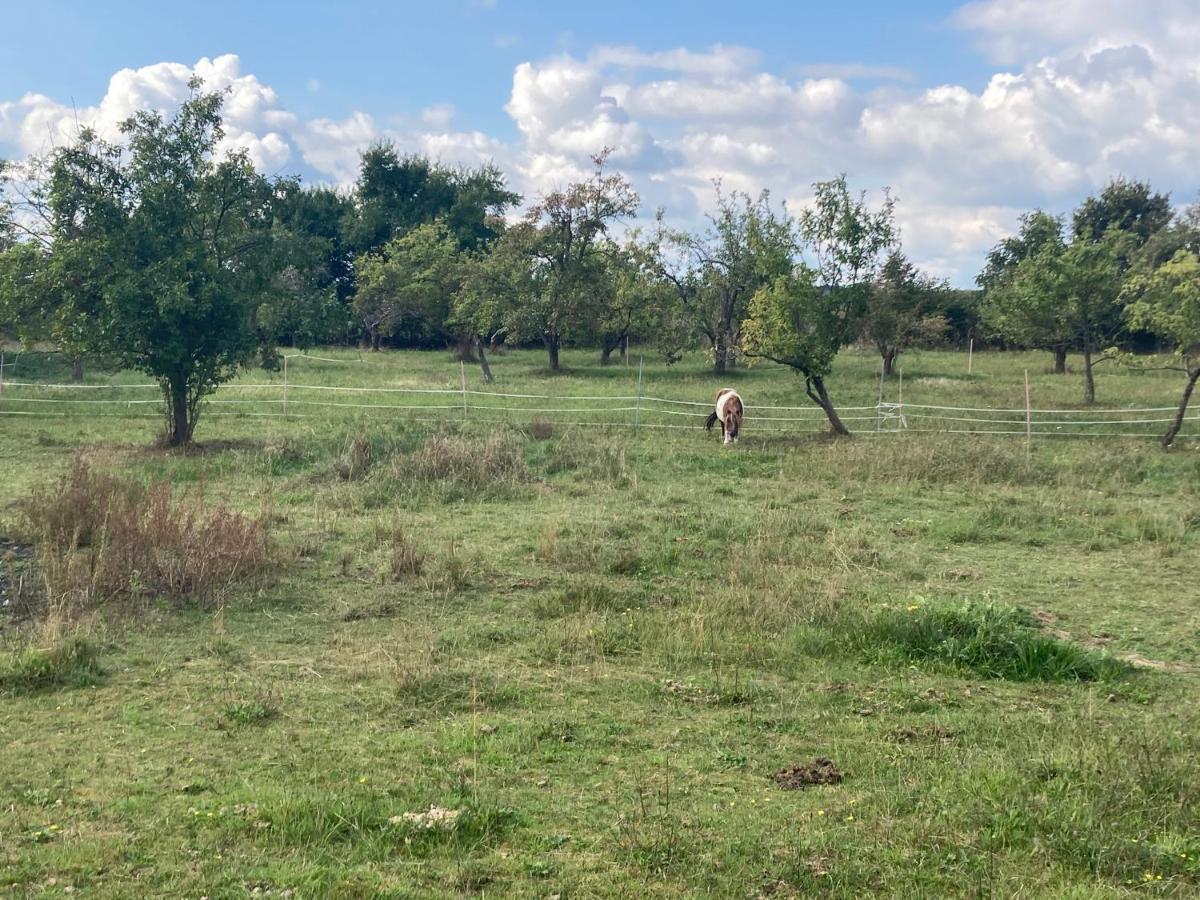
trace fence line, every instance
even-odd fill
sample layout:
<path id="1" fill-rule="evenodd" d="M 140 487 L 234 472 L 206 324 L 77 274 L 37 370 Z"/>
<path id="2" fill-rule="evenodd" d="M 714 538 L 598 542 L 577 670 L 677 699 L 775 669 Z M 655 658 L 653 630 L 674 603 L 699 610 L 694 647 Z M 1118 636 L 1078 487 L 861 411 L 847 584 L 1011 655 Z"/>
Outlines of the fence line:
<path id="1" fill-rule="evenodd" d="M 304 414 L 303 408 L 355 411 L 461 413 L 466 421 L 509 422 L 521 416 L 550 417 L 554 424 L 695 430 L 712 407 L 710 402 L 644 395 L 639 381 L 638 393 L 609 395 L 524 393 L 467 389 L 464 374 L 461 388 L 352 386 L 281 382 L 227 384 L 203 402 L 212 416 L 317 419 L 322 416 Z M 971 407 L 884 401 L 872 405 L 838 407 L 839 416 L 848 423 L 875 422 L 874 430 L 860 429 L 856 434 L 936 433 L 1052 437 L 1161 437 L 1157 434 L 1129 427 L 1174 422 L 1177 406 L 1100 409 L 1048 409 Z M 161 398 L 122 397 L 120 393 L 161 389 L 156 383 L 106 384 L 50 383 L 5 380 L 0 399 L 0 416 L 63 418 L 75 417 L 158 418 L 162 413 L 138 412 L 139 407 L 162 406 Z M 821 432 L 827 429 L 824 413 L 815 406 L 762 405 L 746 407 L 750 430 L 776 434 Z M 380 402 L 389 397 L 427 397 L 431 402 Z M 227 396 L 248 391 L 261 391 L 268 396 Z M 1199 412 L 1184 416 L 1185 424 L 1200 421 Z M 347 397 L 319 399 L 313 393 Z M 681 418 L 694 420 L 686 425 L 669 421 Z M 105 390 L 119 396 L 97 396 Z M 308 391 L 310 399 L 296 399 Z"/>

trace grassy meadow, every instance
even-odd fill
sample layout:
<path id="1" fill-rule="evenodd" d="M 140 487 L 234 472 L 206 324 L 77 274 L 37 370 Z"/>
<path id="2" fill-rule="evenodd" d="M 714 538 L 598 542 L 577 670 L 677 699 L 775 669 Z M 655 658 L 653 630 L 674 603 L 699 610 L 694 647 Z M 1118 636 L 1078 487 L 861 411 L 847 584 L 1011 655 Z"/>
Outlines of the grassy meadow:
<path id="1" fill-rule="evenodd" d="M 446 353 L 313 351 L 335 361 L 289 360 L 289 418 L 281 418 L 280 373 L 249 372 L 200 418 L 195 451 L 161 451 L 154 404 L 86 404 L 87 399 L 155 400 L 154 392 L 7 387 L 0 399 L 0 665 L 0 897 L 665 897 L 1192 897 L 1200 893 L 1200 424 L 1190 421 L 1175 449 L 1101 425 L 1083 437 L 945 434 L 914 405 L 1021 410 L 1027 369 L 1038 416 L 1080 407 L 1082 376 L 1048 374 L 1049 354 L 975 354 L 924 352 L 902 357 L 909 432 L 863 409 L 854 439 L 830 440 L 795 375 L 768 365 L 715 379 L 699 356 L 672 367 L 598 366 L 594 353 L 566 352 L 567 373 L 551 376 L 533 350 L 494 356 L 494 386 L 466 367 L 466 390 L 533 395 L 511 398 L 433 394 L 309 392 L 298 385 L 462 390 L 464 371 Z M 1183 383 L 1177 373 L 1106 368 L 1097 377 L 1098 410 L 1078 421 L 1148 417 L 1112 411 L 1173 406 Z M 750 409 L 741 442 L 727 448 L 700 427 L 705 408 L 627 400 L 564 402 L 565 397 L 660 398 L 706 403 L 724 383 L 738 387 Z M 844 353 L 828 387 L 840 407 L 874 407 L 880 395 L 877 356 Z M 24 355 L 5 379 L 62 384 L 70 367 L 55 356 Z M 78 520 L 99 522 L 88 543 L 76 533 L 39 567 L 31 549 Z M 962 430 L 1024 430 L 1023 415 L 962 414 Z M 204 575 L 181 573 L 161 550 L 173 534 Z M 89 369 L 84 383 L 138 385 L 144 375 Z M 88 603 L 38 595 L 43 580 L 75 586 Z M 139 535 L 159 549 L 118 556 L 118 535 Z M 34 398 L 79 398 L 32 415 Z M 221 503 L 227 509 L 208 531 L 194 524 Z M 1165 423 L 1120 426 L 1156 435 Z"/>

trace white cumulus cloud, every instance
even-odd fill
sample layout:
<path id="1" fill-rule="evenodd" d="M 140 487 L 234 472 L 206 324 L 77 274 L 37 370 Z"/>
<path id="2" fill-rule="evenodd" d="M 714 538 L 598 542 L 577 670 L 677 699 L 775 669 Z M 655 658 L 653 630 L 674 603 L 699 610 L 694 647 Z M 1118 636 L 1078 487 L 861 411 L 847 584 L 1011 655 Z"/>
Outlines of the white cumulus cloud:
<path id="1" fill-rule="evenodd" d="M 969 284 L 988 249 L 1015 224 L 1020 213 L 1037 205 L 1064 212 L 1115 176 L 1144 178 L 1184 202 L 1196 191 L 1200 136 L 1200 6 L 1192 0 L 976 0 L 961 7 L 950 22 L 999 63 L 982 88 L 956 84 L 916 86 L 909 71 L 869 62 L 794 61 L 786 72 L 772 71 L 755 49 L 732 46 L 661 49 L 612 44 L 517 64 L 506 109 L 518 132 L 513 141 L 456 126 L 460 114 L 448 103 L 376 117 L 353 108 L 331 118 L 299 119 L 273 89 L 243 69 L 235 54 L 202 59 L 192 65 L 168 62 L 117 72 L 96 104 L 77 108 L 38 93 L 0 100 L 0 158 L 42 153 L 70 141 L 83 124 L 116 139 L 118 123 L 140 107 L 170 112 L 186 95 L 188 78 L 199 74 L 209 88 L 226 90 L 226 143 L 244 149 L 259 168 L 269 173 L 300 170 L 343 186 L 355 180 L 360 150 L 379 140 L 393 140 L 403 152 L 424 153 L 449 164 L 499 163 L 518 190 L 531 197 L 587 175 L 591 153 L 612 146 L 612 164 L 629 174 L 649 213 L 660 203 L 679 224 L 698 225 L 712 201 L 712 180 L 749 193 L 765 188 L 794 206 L 807 202 L 812 182 L 848 172 L 855 188 L 893 188 L 906 247 L 916 261 L 960 284 Z"/>

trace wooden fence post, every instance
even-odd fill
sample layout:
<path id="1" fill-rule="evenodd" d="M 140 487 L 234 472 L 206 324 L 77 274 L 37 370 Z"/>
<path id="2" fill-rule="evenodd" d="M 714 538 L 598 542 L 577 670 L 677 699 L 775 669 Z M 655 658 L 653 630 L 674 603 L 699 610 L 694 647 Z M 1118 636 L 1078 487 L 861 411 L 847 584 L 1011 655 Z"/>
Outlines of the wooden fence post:
<path id="1" fill-rule="evenodd" d="M 636 428 L 640 426 L 640 410 L 643 388 L 643 371 L 644 357 L 639 357 L 639 365 L 637 387 L 637 394 L 635 408 L 635 419 L 634 424 Z"/>
<path id="2" fill-rule="evenodd" d="M 1031 396 L 1029 379 L 1027 368 L 1024 371 L 1025 395 L 1026 419 L 1026 450 L 1027 462 L 1030 455 L 1032 430 L 1031 427 Z"/>
<path id="3" fill-rule="evenodd" d="M 465 362 L 460 360 L 460 371 L 462 398 L 463 414 L 463 421 L 467 422 L 468 409 L 465 373 Z"/>

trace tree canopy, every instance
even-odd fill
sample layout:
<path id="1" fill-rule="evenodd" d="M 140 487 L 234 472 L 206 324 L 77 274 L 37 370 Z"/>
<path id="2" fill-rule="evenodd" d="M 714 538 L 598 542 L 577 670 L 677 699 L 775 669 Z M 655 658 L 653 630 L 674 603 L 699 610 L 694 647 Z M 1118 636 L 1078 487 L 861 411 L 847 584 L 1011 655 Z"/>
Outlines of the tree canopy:
<path id="1" fill-rule="evenodd" d="M 221 138 L 221 93 L 203 92 L 199 81 L 193 81 L 191 94 L 172 118 L 141 110 L 120 126 L 128 148 L 121 149 L 85 129 L 77 141 L 53 154 L 46 193 L 53 250 L 44 271 L 41 290 L 52 303 L 59 339 L 69 348 L 109 354 L 158 380 L 165 395 L 168 420 L 167 442 L 173 445 L 191 442 L 201 399 L 253 359 L 265 339 L 255 318 L 273 274 L 274 251 L 273 217 L 274 185 L 254 169 L 244 151 L 232 150 L 220 159 L 215 151 Z"/>

